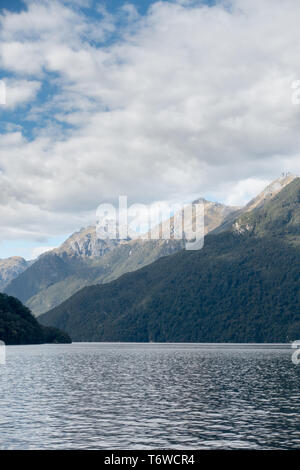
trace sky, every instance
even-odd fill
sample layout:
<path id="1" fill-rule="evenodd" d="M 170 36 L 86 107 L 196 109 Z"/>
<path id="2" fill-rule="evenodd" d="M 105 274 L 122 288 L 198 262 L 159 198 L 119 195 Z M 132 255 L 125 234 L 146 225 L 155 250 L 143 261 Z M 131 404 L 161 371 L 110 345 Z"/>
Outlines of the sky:
<path id="1" fill-rule="evenodd" d="M 300 173 L 300 107 L 293 99 L 293 83 L 300 78 L 300 31 L 298 23 L 300 4 L 298 0 L 222 0 L 216 1 L 184 0 L 162 1 L 18 0 L 0 0 L 0 79 L 6 88 L 6 104 L 0 104 L 0 258 L 16 255 L 29 259 L 62 242 L 71 233 L 94 222 L 98 205 L 104 202 L 117 203 L 118 195 L 127 195 L 130 203 L 151 203 L 157 201 L 187 202 L 201 197 L 231 205 L 243 205 L 283 172 Z"/>

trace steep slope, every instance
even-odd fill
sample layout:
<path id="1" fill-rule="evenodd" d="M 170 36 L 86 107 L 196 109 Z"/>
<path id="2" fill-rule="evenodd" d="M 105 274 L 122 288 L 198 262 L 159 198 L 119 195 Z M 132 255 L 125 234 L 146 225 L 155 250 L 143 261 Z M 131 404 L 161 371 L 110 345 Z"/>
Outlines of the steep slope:
<path id="1" fill-rule="evenodd" d="M 263 207 L 265 203 L 271 200 L 278 194 L 287 186 L 295 180 L 298 176 L 288 173 L 283 173 L 280 177 L 275 180 L 269 185 L 256 197 L 249 202 L 245 207 L 243 212 L 249 212 L 253 210 L 253 209 L 257 209 Z"/>
<path id="2" fill-rule="evenodd" d="M 293 244 L 300 245 L 300 214 L 299 207 L 300 201 L 299 186 L 300 178 L 295 178 L 293 182 L 286 186 L 270 200 L 255 210 L 250 212 L 248 211 L 238 218 L 232 226 L 232 230 L 240 234 L 247 233 L 251 233 L 260 237 L 270 234 L 279 238 L 283 238 Z"/>
<path id="3" fill-rule="evenodd" d="M 0 259 L 0 290 L 4 289 L 6 285 L 27 269 L 32 263 L 25 260 L 24 258 L 15 256 L 17 257 L 12 257 L 4 259 Z"/>
<path id="4" fill-rule="evenodd" d="M 34 344 L 59 342 L 60 343 L 70 343 L 71 341 L 69 336 L 63 332 L 55 328 L 51 328 L 40 325 L 27 308 L 18 300 L 3 294 L 0 294 L 0 340 L 5 342 L 6 345 L 17 344 Z"/>
<path id="5" fill-rule="evenodd" d="M 67 256 L 59 256 L 55 253 L 50 252 L 43 255 L 29 268 L 10 283 L 5 289 L 5 293 L 16 297 L 23 302 L 24 302 L 39 290 L 54 284 L 65 278 L 70 272 L 78 266 L 72 266 L 73 262 L 77 262 L 76 258 L 72 259 L 72 264 L 70 264 L 69 260 Z"/>
<path id="6" fill-rule="evenodd" d="M 38 283 L 37 292 L 25 302 L 37 316 L 42 313 L 59 304 L 86 285 L 98 284 L 108 282 L 127 272 L 133 271 L 153 262 L 161 257 L 174 253 L 183 247 L 182 242 L 172 240 L 168 241 L 141 241 L 139 240 L 120 245 L 114 249 L 108 252 L 100 258 L 96 259 L 83 259 L 75 257 L 63 257 L 65 270 L 62 268 L 52 271 L 62 277 L 50 285 L 48 278 L 48 269 L 43 271 L 46 280 L 45 287 L 41 289 L 41 282 Z M 22 286 L 24 282 L 20 279 Z"/>
<path id="7" fill-rule="evenodd" d="M 91 227 L 84 228 L 74 233 L 59 247 L 53 250 L 52 253 L 59 255 L 67 255 L 72 257 L 74 256 L 85 259 L 89 258 L 93 259 L 101 257 L 113 249 L 121 244 L 126 244 L 126 241 L 114 240 L 106 239 L 108 240 L 103 240 L 98 238 L 96 232 L 95 226 L 89 226 Z"/>
<path id="8" fill-rule="evenodd" d="M 290 239 L 290 233 L 295 237 L 300 236 L 300 180 L 299 177 L 266 204 L 251 213 L 252 226 L 258 230 L 234 230 L 215 235 L 208 235 L 203 249 L 196 252 L 183 251 L 162 259 L 136 272 L 126 274 L 110 284 L 86 287 L 59 306 L 40 317 L 42 323 L 63 328 L 77 341 L 133 341 L 276 342 L 293 340 L 300 337 L 300 248 Z"/>
<path id="9" fill-rule="evenodd" d="M 290 185 L 297 177 L 289 173 L 283 173 L 280 177 L 275 180 L 269 185 L 260 193 L 256 197 L 249 201 L 247 205 L 231 213 L 226 219 L 223 223 L 219 224 L 213 232 L 214 233 L 220 233 L 231 228 L 236 219 L 249 212 L 251 212 L 261 208 L 271 200 L 278 194 L 286 187 Z"/>
<path id="10" fill-rule="evenodd" d="M 133 240 L 101 240 L 97 238 L 95 227 L 89 227 L 74 234 L 58 248 L 41 256 L 32 266 L 14 280 L 6 287 L 5 292 L 18 298 L 23 302 L 37 315 L 46 311 L 59 304 L 81 288 L 87 285 L 108 282 L 127 272 L 133 271 L 153 262 L 161 257 L 166 256 L 182 249 L 184 245 L 181 240 L 145 240 L 141 239 Z M 236 209 L 213 202 L 204 201 L 205 225 L 205 233 L 210 232 L 226 219 Z"/>

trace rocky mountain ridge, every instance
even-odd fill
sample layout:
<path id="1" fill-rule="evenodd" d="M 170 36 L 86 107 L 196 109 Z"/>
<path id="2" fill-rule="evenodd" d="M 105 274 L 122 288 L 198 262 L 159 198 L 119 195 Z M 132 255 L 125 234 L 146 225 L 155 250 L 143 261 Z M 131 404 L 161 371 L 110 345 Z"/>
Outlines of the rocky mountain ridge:
<path id="1" fill-rule="evenodd" d="M 20 274 L 26 270 L 33 262 L 27 261 L 22 257 L 14 256 L 16 257 L 11 257 L 4 259 L 0 259 L 0 290 L 4 289 L 6 285 Z"/>
<path id="2" fill-rule="evenodd" d="M 125 273 L 134 271 L 155 261 L 160 258 L 184 249 L 184 240 L 171 239 L 167 240 L 147 240 L 143 237 L 133 240 L 102 240 L 97 237 L 95 226 L 91 226 L 74 233 L 59 247 L 40 256 L 36 262 L 10 282 L 5 288 L 5 292 L 18 298 L 23 302 L 37 315 L 42 313 L 58 305 L 84 286 L 110 282 Z M 211 233 L 216 233 L 232 228 L 234 224 L 245 212 L 250 214 L 271 200 L 296 177 L 285 175 L 271 184 L 259 195 L 243 208 L 226 206 L 222 204 L 201 199 L 193 202 L 203 202 L 204 210 L 204 235 Z M 172 217 L 163 224 L 169 224 L 172 231 L 174 221 Z M 194 217 L 190 224 L 194 223 Z M 200 205 L 198 210 L 202 210 Z"/>
<path id="3" fill-rule="evenodd" d="M 40 317 L 42 323 L 64 329 L 77 341 L 190 342 L 289 342 L 297 339 L 300 333 L 299 306 L 300 278 L 300 178 L 296 178 L 262 205 L 244 214 L 241 219 L 252 228 L 241 233 L 231 228 L 219 234 L 208 234 L 203 249 L 195 251 L 182 250 L 170 256 L 163 257 L 151 264 L 133 272 L 127 273 L 110 283 L 85 287 L 61 304 Z"/>

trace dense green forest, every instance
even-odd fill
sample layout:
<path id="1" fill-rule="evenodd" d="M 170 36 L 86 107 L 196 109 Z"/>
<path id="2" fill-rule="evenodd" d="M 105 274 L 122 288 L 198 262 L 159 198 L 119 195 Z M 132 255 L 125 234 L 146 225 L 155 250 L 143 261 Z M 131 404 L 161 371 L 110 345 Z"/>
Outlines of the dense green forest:
<path id="1" fill-rule="evenodd" d="M 300 250 L 275 239 L 261 239 L 251 236 L 243 237 L 230 233 L 216 236 L 207 236 L 205 248 L 197 252 L 183 252 L 164 258 L 145 268 L 133 273 L 126 274 L 119 279 L 107 285 L 86 287 L 77 293 L 58 307 L 39 318 L 41 322 L 61 328 L 69 332 L 74 341 L 199 341 L 268 342 L 287 341 L 300 337 L 299 292 Z"/>
<path id="2" fill-rule="evenodd" d="M 7 345 L 18 344 L 29 344 L 52 343 L 70 343 L 71 341 L 70 337 L 65 333 L 56 328 L 40 325 L 28 308 L 23 305 L 20 301 L 13 297 L 4 294 L 0 294 L 0 340 L 4 341 Z"/>
<path id="3" fill-rule="evenodd" d="M 126 274 L 117 280 L 106 285 L 86 287 L 56 308 L 38 318 L 42 323 L 65 329 L 76 341 L 165 341 L 226 342 L 284 342 L 300 338 L 300 293 L 299 289 L 300 251 L 298 240 L 300 233 L 299 215 L 300 203 L 300 183 L 298 178 L 263 208 L 244 216 L 238 223 L 239 230 L 233 229 L 220 234 L 206 236 L 204 249 L 195 252 L 183 251 L 161 259 L 138 271 Z"/>

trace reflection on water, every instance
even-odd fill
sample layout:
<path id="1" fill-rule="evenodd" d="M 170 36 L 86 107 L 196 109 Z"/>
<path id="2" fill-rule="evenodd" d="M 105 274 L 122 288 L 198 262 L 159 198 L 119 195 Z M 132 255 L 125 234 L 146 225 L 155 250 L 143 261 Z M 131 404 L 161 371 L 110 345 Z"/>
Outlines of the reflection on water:
<path id="1" fill-rule="evenodd" d="M 63 449 L 176 449 L 259 448 L 263 449 L 282 448 L 300 448 L 300 367 L 291 363 L 291 349 L 275 347 L 241 347 L 187 344 L 120 344 L 78 343 L 71 345 L 47 345 L 7 347 L 7 365 L 0 365 L 0 449 L 28 449 L 32 448 Z"/>

